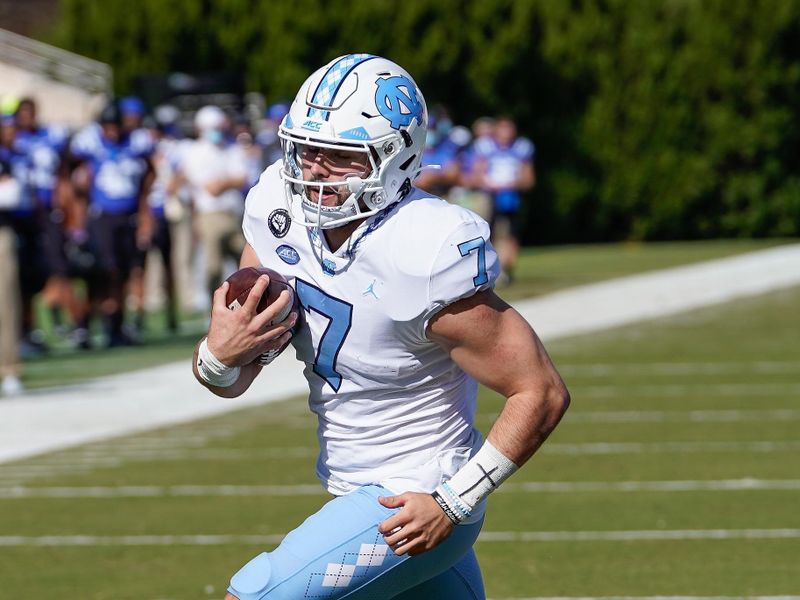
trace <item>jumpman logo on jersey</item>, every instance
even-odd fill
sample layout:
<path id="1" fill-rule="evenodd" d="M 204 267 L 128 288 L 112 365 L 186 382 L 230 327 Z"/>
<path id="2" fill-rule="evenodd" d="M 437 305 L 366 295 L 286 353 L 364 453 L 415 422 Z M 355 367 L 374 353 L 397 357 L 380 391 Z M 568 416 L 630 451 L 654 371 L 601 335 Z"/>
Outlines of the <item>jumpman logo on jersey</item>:
<path id="1" fill-rule="evenodd" d="M 370 294 L 373 295 L 376 300 L 380 300 L 376 293 L 374 289 L 375 284 L 377 280 L 375 279 L 374 278 L 372 282 L 362 294 L 362 296 L 366 296 Z"/>

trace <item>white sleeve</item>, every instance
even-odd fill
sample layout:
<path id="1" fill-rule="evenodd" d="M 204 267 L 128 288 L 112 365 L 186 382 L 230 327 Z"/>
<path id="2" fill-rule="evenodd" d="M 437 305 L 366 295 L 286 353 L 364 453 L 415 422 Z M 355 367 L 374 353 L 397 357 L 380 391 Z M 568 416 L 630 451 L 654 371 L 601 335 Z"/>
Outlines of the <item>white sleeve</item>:
<path id="1" fill-rule="evenodd" d="M 254 209 L 263 188 L 263 173 L 261 179 L 249 191 L 245 200 L 245 212 L 243 217 L 242 226 L 243 233 L 247 243 L 255 249 L 253 234 L 253 227 L 256 226 L 254 214 Z"/>
<path id="2" fill-rule="evenodd" d="M 88 126 L 75 134 L 70 144 L 70 151 L 77 159 L 85 160 L 91 157 L 97 152 L 100 142 L 96 132 L 93 126 Z"/>
<path id="3" fill-rule="evenodd" d="M 443 308 L 463 298 L 469 297 L 479 291 L 493 288 L 500 271 L 498 257 L 489 240 L 490 234 L 488 224 L 481 220 L 464 221 L 445 238 L 434 261 L 428 282 L 427 307 L 420 321 L 422 338 L 427 339 L 426 330 L 430 319 Z"/>

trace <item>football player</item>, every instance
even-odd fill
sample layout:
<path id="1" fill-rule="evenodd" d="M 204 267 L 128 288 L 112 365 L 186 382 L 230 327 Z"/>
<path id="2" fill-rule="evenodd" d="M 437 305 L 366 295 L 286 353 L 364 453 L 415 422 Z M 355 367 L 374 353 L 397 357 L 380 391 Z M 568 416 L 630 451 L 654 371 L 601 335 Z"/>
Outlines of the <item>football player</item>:
<path id="1" fill-rule="evenodd" d="M 146 247 L 152 234 L 152 218 L 147 201 L 154 174 L 152 161 L 153 143 L 148 133 L 138 129 L 128 133 L 122 129 L 121 114 L 117 103 L 112 102 L 101 111 L 98 121 L 79 131 L 70 142 L 71 167 L 89 175 L 86 184 L 86 205 L 77 210 L 85 224 L 90 243 L 96 253 L 98 275 L 89 286 L 90 296 L 99 295 L 101 302 L 101 309 L 107 321 L 108 346 L 121 346 L 136 343 L 123 330 L 125 299 L 125 284 L 134 268 L 140 266 L 141 248 Z M 72 185 L 79 179 L 67 170 L 61 173 Z"/>
<path id="2" fill-rule="evenodd" d="M 531 141 L 523 137 L 517 137 L 515 122 L 509 117 L 503 116 L 496 119 L 491 137 L 479 138 L 475 144 L 475 154 L 474 177 L 480 187 L 491 195 L 493 211 L 491 221 L 492 242 L 498 249 L 501 266 L 501 273 L 499 281 L 505 284 L 510 283 L 519 252 L 520 225 L 518 213 L 521 207 L 522 193 L 533 188 L 536 179 L 534 165 L 535 147 Z"/>
<path id="3" fill-rule="evenodd" d="M 194 375 L 211 391 L 226 398 L 242 394 L 262 369 L 258 356 L 291 341 L 306 370 L 310 408 L 318 416 L 319 455 L 316 474 L 334 498 L 289 534 L 275 550 L 259 554 L 232 577 L 227 599 L 367 598 L 442 599 L 485 598 L 473 546 L 483 522 L 487 496 L 531 456 L 558 423 L 570 400 L 564 384 L 529 324 L 491 290 L 499 271 L 487 224 L 474 214 L 414 188 L 426 139 L 427 113 L 424 99 L 409 73 L 391 61 L 365 53 L 342 56 L 315 72 L 302 86 L 280 128 L 285 157 L 267 168 L 247 198 L 243 227 L 247 243 L 240 266 L 267 266 L 283 273 L 294 287 L 300 309 L 274 326 L 269 322 L 293 300 L 288 292 L 261 313 L 254 310 L 269 281 L 261 276 L 241 310 L 229 311 L 225 305 L 227 282 L 215 292 L 208 336 L 199 342 L 194 359 Z M 473 425 L 478 381 L 507 397 L 505 407 L 485 440 Z"/>
<path id="4" fill-rule="evenodd" d="M 84 348 L 88 346 L 88 331 L 80 329 L 79 325 L 86 316 L 83 305 L 76 296 L 72 286 L 65 247 L 67 238 L 67 215 L 69 211 L 69 190 L 62 185 L 58 186 L 58 174 L 64 161 L 69 139 L 67 128 L 41 125 L 38 121 L 36 103 L 31 97 L 20 100 L 15 116 L 17 128 L 16 146 L 28 156 L 30 164 L 30 186 L 36 213 L 38 229 L 40 234 L 40 251 L 44 260 L 47 280 L 42 291 L 42 302 L 51 310 L 51 317 L 57 328 L 61 323 L 60 307 L 65 309 L 76 327 L 71 336 L 78 346 Z"/>

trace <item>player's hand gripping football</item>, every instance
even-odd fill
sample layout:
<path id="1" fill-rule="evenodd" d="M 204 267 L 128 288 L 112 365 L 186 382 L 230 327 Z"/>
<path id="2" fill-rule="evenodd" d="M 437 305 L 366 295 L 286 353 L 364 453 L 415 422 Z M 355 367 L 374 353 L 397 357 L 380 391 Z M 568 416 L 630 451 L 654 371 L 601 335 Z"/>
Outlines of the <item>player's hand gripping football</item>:
<path id="1" fill-rule="evenodd" d="M 269 283 L 269 276 L 261 275 L 253 286 L 244 304 L 237 310 L 230 310 L 226 304 L 226 294 L 230 284 L 226 281 L 214 292 L 210 325 L 207 340 L 209 350 L 224 364 L 230 367 L 242 366 L 252 363 L 264 352 L 282 347 L 288 342 L 292 335 L 291 330 L 299 318 L 296 310 L 291 311 L 286 319 L 276 324 L 271 324 L 272 320 L 285 309 L 292 300 L 291 292 L 283 290 L 276 301 L 260 312 L 257 311 L 258 304 Z"/>
<path id="2" fill-rule="evenodd" d="M 453 524 L 430 494 L 409 492 L 396 496 L 380 497 L 379 502 L 386 508 L 401 508 L 396 514 L 382 522 L 377 529 L 383 534 L 385 542 L 398 556 L 407 553 L 412 556 L 431 550 L 448 537 L 454 528 Z"/>

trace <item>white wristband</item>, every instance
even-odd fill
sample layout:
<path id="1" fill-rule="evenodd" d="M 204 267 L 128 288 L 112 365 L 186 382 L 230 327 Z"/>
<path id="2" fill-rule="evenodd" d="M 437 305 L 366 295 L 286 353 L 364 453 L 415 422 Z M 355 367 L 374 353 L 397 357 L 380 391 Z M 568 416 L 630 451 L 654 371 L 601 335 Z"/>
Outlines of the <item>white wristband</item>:
<path id="1" fill-rule="evenodd" d="M 240 367 L 229 367 L 224 364 L 215 357 L 208 347 L 207 338 L 201 342 L 198 350 L 197 371 L 201 379 L 211 385 L 218 387 L 228 387 L 237 381 L 240 373 Z"/>
<path id="2" fill-rule="evenodd" d="M 518 469 L 517 465 L 500 452 L 487 440 L 476 454 L 448 481 L 442 483 L 435 491 L 435 497 L 439 496 L 447 505 L 450 511 L 444 510 L 454 522 L 460 522 L 469 517 L 473 509 L 513 473 Z"/>

